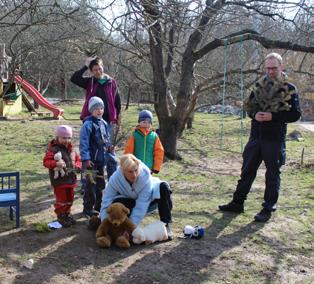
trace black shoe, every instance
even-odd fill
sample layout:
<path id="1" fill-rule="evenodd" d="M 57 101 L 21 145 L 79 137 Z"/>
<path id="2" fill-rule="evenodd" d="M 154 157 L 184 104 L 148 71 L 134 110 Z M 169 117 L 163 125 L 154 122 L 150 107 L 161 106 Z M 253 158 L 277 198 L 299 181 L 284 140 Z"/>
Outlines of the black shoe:
<path id="1" fill-rule="evenodd" d="M 168 236 L 168 240 L 172 240 L 173 238 L 173 232 L 172 232 L 170 224 L 168 224 L 170 223 L 166 224 L 166 228 Z"/>
<path id="2" fill-rule="evenodd" d="M 264 222 L 268 221 L 271 217 L 271 213 L 272 213 L 271 211 L 265 208 L 263 208 L 259 213 L 255 215 L 254 220 L 257 222 Z"/>
<path id="3" fill-rule="evenodd" d="M 231 201 L 231 202 L 225 205 L 219 205 L 218 207 L 220 211 L 230 212 L 239 213 L 243 213 L 244 211 L 244 205 L 242 204 L 236 203 L 233 201 Z"/>
<path id="4" fill-rule="evenodd" d="M 90 210 L 84 209 L 83 212 L 84 215 L 88 217 L 91 217 L 97 215 L 95 216 L 99 215 L 99 212 L 93 209 Z"/>
<path id="5" fill-rule="evenodd" d="M 100 225 L 101 223 L 101 219 L 98 217 L 100 216 L 94 215 L 91 217 L 90 218 L 88 222 L 88 228 L 91 230 L 96 231 Z"/>

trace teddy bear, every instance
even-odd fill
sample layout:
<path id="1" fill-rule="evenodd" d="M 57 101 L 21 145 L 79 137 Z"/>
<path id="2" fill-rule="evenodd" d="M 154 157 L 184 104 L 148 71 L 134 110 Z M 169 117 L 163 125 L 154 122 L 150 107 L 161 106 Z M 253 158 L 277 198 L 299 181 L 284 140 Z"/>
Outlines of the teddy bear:
<path id="1" fill-rule="evenodd" d="M 59 173 L 61 177 L 64 177 L 65 175 L 65 170 L 61 167 L 56 166 L 53 170 L 54 172 L 54 179 L 56 179 L 59 177 Z M 62 154 L 59 150 L 58 152 L 54 154 L 54 160 L 57 162 L 62 160 Z"/>
<path id="2" fill-rule="evenodd" d="M 133 243 L 138 244 L 145 242 L 145 244 L 150 244 L 155 242 L 160 241 L 168 240 L 168 236 L 166 227 L 164 222 L 159 221 L 157 221 L 147 225 L 143 228 L 139 226 L 137 226 L 135 230 L 132 233 L 133 240 L 132 238 Z"/>
<path id="3" fill-rule="evenodd" d="M 108 217 L 102 221 L 96 232 L 96 241 L 99 246 L 105 248 L 109 248 L 113 242 L 118 248 L 129 248 L 130 246 L 129 237 L 132 233 L 136 226 L 132 222 L 128 217 L 128 214 L 130 214 L 130 210 L 121 203 L 117 202 L 110 205 L 107 209 Z"/>

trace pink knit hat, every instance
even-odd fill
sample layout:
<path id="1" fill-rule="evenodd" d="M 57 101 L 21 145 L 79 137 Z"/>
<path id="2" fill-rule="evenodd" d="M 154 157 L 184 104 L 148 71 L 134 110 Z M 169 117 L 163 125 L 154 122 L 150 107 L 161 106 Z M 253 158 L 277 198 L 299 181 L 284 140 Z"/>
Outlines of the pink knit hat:
<path id="1" fill-rule="evenodd" d="M 58 137 L 72 137 L 72 128 L 69 126 L 65 125 L 61 125 L 56 128 L 55 135 Z"/>

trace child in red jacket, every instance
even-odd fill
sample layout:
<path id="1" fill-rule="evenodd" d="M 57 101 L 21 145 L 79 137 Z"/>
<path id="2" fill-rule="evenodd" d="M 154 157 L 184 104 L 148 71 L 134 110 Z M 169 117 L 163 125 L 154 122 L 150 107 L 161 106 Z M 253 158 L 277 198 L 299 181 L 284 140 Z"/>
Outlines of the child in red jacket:
<path id="1" fill-rule="evenodd" d="M 48 148 L 43 161 L 44 166 L 49 169 L 49 173 L 51 184 L 53 187 L 56 200 L 54 206 L 59 222 L 64 227 L 69 227 L 75 224 L 76 222 L 70 212 L 74 199 L 74 189 L 77 185 L 77 180 L 75 170 L 81 169 L 81 162 L 79 156 L 72 148 L 71 140 L 72 138 L 72 128 L 66 125 L 61 125 L 56 128 L 56 137 L 48 144 Z"/>

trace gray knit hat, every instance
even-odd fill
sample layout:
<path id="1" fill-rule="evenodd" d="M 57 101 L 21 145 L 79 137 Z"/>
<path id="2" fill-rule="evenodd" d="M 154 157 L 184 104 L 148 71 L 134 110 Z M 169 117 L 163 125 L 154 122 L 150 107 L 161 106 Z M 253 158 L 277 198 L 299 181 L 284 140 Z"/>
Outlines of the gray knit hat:
<path id="1" fill-rule="evenodd" d="M 152 125 L 153 116 L 152 112 L 151 112 L 148 110 L 142 110 L 139 114 L 138 122 L 140 123 L 140 122 L 145 120 L 149 120 Z"/>
<path id="2" fill-rule="evenodd" d="M 88 109 L 91 114 L 92 114 L 94 110 L 98 107 L 104 108 L 104 104 L 102 99 L 98 97 L 94 96 L 95 97 L 91 97 L 88 104 Z"/>

